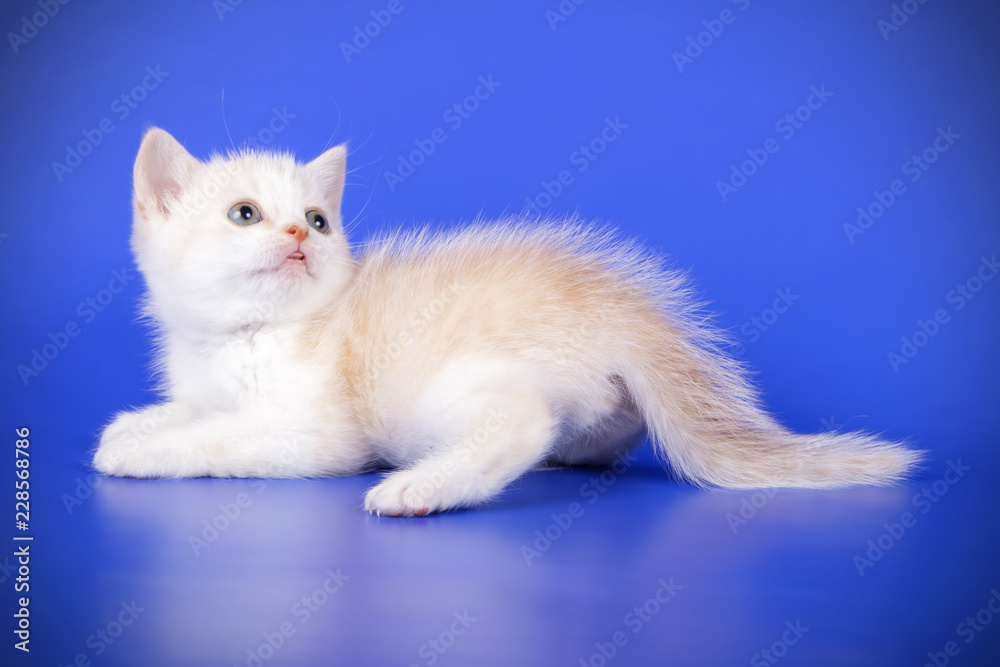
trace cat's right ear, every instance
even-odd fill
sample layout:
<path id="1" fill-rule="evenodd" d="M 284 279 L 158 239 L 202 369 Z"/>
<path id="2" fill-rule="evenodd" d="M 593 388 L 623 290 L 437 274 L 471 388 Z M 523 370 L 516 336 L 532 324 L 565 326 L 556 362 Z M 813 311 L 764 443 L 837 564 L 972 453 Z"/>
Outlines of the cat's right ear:
<path id="1" fill-rule="evenodd" d="M 199 163 L 182 145 L 167 132 L 153 126 L 144 135 L 134 166 L 134 201 L 137 212 L 147 221 L 154 217 L 166 218 Z"/>

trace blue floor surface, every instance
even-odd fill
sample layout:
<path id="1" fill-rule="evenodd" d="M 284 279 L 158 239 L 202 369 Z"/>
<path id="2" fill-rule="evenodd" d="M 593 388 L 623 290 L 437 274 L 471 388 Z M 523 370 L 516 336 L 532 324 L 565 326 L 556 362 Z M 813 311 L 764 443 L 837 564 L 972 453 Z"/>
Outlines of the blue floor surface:
<path id="1" fill-rule="evenodd" d="M 68 464 L 48 470 L 34 552 L 33 664 L 165 665 L 738 665 L 910 665 L 958 651 L 950 664 L 987 666 L 1000 652 L 1000 521 L 995 512 L 999 495 L 991 477 L 959 460 L 901 487 L 821 491 L 707 491 L 673 482 L 641 449 L 639 460 L 619 474 L 597 468 L 533 471 L 488 508 L 415 519 L 377 518 L 362 511 L 360 500 L 377 475 L 311 480 L 225 480 L 143 481 L 89 477 L 85 468 Z"/>

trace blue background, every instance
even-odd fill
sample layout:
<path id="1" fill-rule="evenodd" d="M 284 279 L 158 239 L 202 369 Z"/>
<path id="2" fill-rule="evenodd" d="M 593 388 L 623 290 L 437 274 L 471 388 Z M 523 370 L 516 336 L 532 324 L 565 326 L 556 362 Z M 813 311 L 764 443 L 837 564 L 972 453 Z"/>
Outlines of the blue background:
<path id="1" fill-rule="evenodd" d="M 1000 617 L 967 638 L 958 624 L 985 607 L 1000 583 L 997 484 L 999 279 L 976 284 L 977 271 L 1000 250 L 996 6 L 986 2 L 929 0 L 892 31 L 889 1 L 801 2 L 562 2 L 496 2 L 407 2 L 341 2 L 58 3 L 10 1 L 0 11 L 3 110 L 0 397 L 12 516 L 14 427 L 31 428 L 31 658 L 12 649 L 13 545 L 0 556 L 6 659 L 21 664 L 69 664 L 79 655 L 95 664 L 253 664 L 252 652 L 286 620 L 297 630 L 263 664 L 601 664 L 600 645 L 626 633 L 610 664 L 757 664 L 795 621 L 810 629 L 798 641 L 775 648 L 786 664 L 921 664 L 956 641 L 952 664 L 988 664 L 1000 654 Z M 604 220 L 640 237 L 688 271 L 753 370 L 770 408 L 795 429 L 864 428 L 911 440 L 931 455 L 920 477 L 896 488 L 762 493 L 699 490 L 670 481 L 644 449 L 642 459 L 590 503 L 582 489 L 600 470 L 532 472 L 489 508 L 410 521 L 368 517 L 359 504 L 375 477 L 298 481 L 199 480 L 140 482 L 87 476 L 94 438 L 113 411 L 149 402 L 149 335 L 135 319 L 142 288 L 129 254 L 131 167 L 142 133 L 151 124 L 166 128 L 199 158 L 251 140 L 310 159 L 334 141 L 351 145 L 343 220 L 358 243 L 380 230 L 429 222 L 443 227 L 525 211 L 532 199 L 544 214 Z M 624 618 L 671 578 L 683 588 L 635 634 Z M 291 609 L 339 568 L 350 578 L 303 622 Z M 778 149 L 725 199 L 717 186 L 771 138 Z M 959 137 L 914 182 L 905 165 L 949 128 Z M 906 188 L 859 236 L 844 232 L 898 178 Z M 401 183 L 387 177 L 439 128 L 446 138 Z M 940 308 L 947 319 L 904 364 L 889 361 Z M 807 102 L 813 87 L 832 93 L 809 117 L 790 137 L 778 122 Z M 111 645 L 93 639 L 132 599 L 143 610 Z M 621 122 L 621 134 L 582 164 L 577 150 L 598 138 L 608 120 Z M 203 550 L 191 545 L 213 521 L 226 526 Z M 573 178 L 555 198 L 538 198 L 564 171 Z M 52 357 L 36 374 L 24 374 L 35 352 Z M 784 313 L 771 312 L 779 291 L 796 297 Z M 118 294 L 106 291 L 116 271 L 132 278 Z M 235 520 L 218 519 L 232 503 L 250 498 Z M 454 612 L 478 619 L 450 636 Z M 952 289 L 981 287 L 960 309 Z M 907 511 L 915 518 L 902 536 L 889 535 Z M 457 127 L 448 109 L 475 106 Z M 474 100 L 480 77 L 499 83 Z M 870 567 L 857 564 L 882 539 Z M 564 526 L 574 501 L 584 512 Z M 957 462 L 968 471 L 941 481 Z"/>

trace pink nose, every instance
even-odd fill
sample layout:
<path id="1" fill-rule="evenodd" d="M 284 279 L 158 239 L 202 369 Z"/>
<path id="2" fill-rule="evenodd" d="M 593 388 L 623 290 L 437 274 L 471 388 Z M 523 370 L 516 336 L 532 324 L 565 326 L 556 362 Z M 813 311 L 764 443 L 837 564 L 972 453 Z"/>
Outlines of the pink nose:
<path id="1" fill-rule="evenodd" d="M 294 236 L 297 242 L 301 242 L 306 238 L 308 234 L 307 230 L 297 225 L 293 224 L 286 229 L 286 232 Z"/>

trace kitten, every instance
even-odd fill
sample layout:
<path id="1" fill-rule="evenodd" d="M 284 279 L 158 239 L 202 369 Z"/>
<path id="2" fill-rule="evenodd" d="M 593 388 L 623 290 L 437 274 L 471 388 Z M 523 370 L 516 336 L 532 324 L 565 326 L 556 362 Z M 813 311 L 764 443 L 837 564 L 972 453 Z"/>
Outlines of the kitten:
<path id="1" fill-rule="evenodd" d="M 201 163 L 162 129 L 147 132 L 135 162 L 133 252 L 149 289 L 144 311 L 156 325 L 165 404 L 119 414 L 101 435 L 93 466 L 105 474 L 134 477 L 301 477 L 354 474 L 380 465 L 398 468 L 368 492 L 364 504 L 370 512 L 406 517 L 477 505 L 496 497 L 509 482 L 542 463 L 599 464 L 611 462 L 649 434 L 676 474 L 697 484 L 731 487 L 828 487 L 896 482 L 916 465 L 920 453 L 864 434 L 792 434 L 764 411 L 738 364 L 719 351 L 723 337 L 698 316 L 682 276 L 665 269 L 656 257 L 607 231 L 577 224 L 511 220 L 445 233 L 398 233 L 367 245 L 360 257 L 352 258 L 340 217 L 347 151 L 339 145 L 303 166 L 286 154 L 247 150 Z"/>

